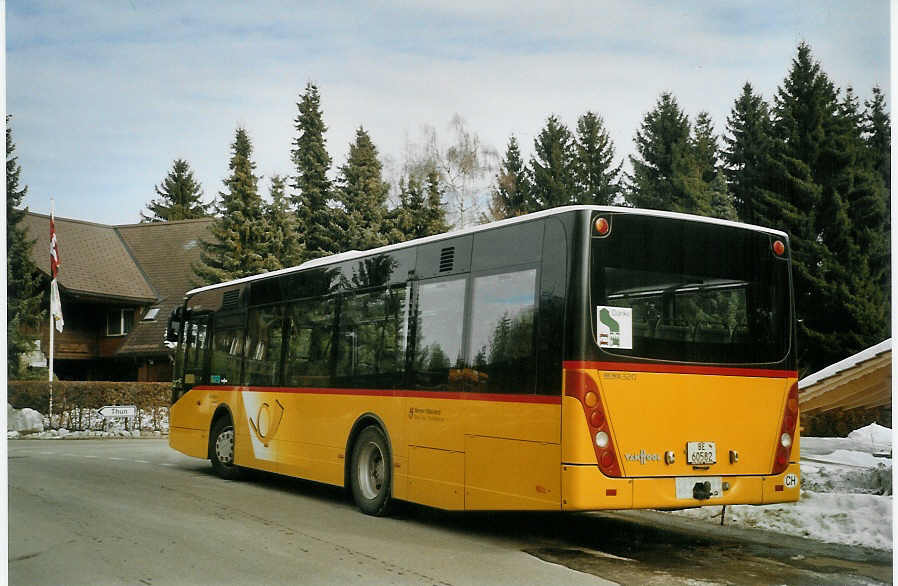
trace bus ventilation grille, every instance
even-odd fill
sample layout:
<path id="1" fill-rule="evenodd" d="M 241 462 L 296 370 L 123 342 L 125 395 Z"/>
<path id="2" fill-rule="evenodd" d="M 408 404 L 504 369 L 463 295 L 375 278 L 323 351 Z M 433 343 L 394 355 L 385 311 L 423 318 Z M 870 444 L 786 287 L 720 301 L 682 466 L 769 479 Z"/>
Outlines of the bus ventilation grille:
<path id="1" fill-rule="evenodd" d="M 439 271 L 440 273 L 452 271 L 454 266 L 454 247 L 448 247 L 441 250 L 439 266 Z"/>
<path id="2" fill-rule="evenodd" d="M 239 306 L 239 300 L 240 290 L 232 290 L 223 293 L 221 310 L 234 309 Z"/>

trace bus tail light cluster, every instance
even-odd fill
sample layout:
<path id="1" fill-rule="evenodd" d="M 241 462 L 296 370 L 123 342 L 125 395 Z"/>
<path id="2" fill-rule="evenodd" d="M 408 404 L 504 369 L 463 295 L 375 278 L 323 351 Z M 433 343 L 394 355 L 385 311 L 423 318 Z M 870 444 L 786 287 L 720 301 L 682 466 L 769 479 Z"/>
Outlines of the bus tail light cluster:
<path id="1" fill-rule="evenodd" d="M 795 435 L 799 411 L 798 390 L 798 383 L 794 382 L 790 389 L 784 410 L 780 432 L 777 438 L 775 459 L 773 467 L 773 474 L 780 474 L 787 468 L 790 454 Z"/>
<path id="2" fill-rule="evenodd" d="M 601 400 L 599 390 L 594 380 L 585 373 L 568 371 L 566 375 L 565 394 L 578 399 L 583 407 L 592 443 L 600 469 L 607 477 L 618 477 L 622 476 L 609 426 L 607 415 Z"/>

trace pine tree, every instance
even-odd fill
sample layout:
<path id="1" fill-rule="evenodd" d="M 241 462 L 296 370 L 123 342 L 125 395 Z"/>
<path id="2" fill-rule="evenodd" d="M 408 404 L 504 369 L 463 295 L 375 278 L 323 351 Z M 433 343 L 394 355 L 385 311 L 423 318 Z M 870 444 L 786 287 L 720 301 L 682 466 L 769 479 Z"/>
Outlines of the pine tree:
<path id="1" fill-rule="evenodd" d="M 575 146 L 574 165 L 578 191 L 576 199 L 576 203 L 599 205 L 613 205 L 620 191 L 618 181 L 623 161 L 614 166 L 615 149 L 609 134 L 605 128 L 603 119 L 595 113 L 588 111 L 578 119 Z"/>
<path id="2" fill-rule="evenodd" d="M 492 219 L 497 220 L 529 213 L 533 204 L 532 200 L 530 180 L 527 173 L 527 169 L 522 158 L 516 137 L 512 136 L 509 140 L 504 157 L 500 164 L 499 171 L 495 178 L 495 184 L 492 190 L 490 208 Z"/>
<path id="3" fill-rule="evenodd" d="M 340 167 L 338 183 L 337 198 L 343 206 L 341 233 L 339 240 L 341 250 L 366 250 L 387 244 L 389 228 L 385 225 L 387 213 L 386 201 L 390 186 L 382 179 L 382 164 L 379 159 L 377 149 L 369 135 L 363 128 L 358 127 L 355 142 L 350 145 L 346 164 Z"/>
<path id="4" fill-rule="evenodd" d="M 839 105 L 833 128 L 839 139 L 834 141 L 845 164 L 836 179 L 835 187 L 844 203 L 845 213 L 852 229 L 846 236 L 844 228 L 838 237 L 848 239 L 851 244 L 838 251 L 830 244 L 831 252 L 839 257 L 840 265 L 844 268 L 850 296 L 847 308 L 847 318 L 856 337 L 854 344 L 862 348 L 886 338 L 890 330 L 889 325 L 890 289 L 888 285 L 889 245 L 889 233 L 887 225 L 887 190 L 874 158 L 870 156 L 864 135 L 865 119 L 853 90 L 849 87 Z"/>
<path id="5" fill-rule="evenodd" d="M 199 218 L 207 215 L 208 205 L 200 202 L 204 192 L 200 185 L 195 179 L 188 163 L 182 159 L 175 159 L 172 168 L 160 186 L 155 186 L 155 190 L 159 198 L 151 201 L 147 206 L 150 214 L 141 213 L 142 222 L 155 222 L 172 221 Z"/>
<path id="6" fill-rule="evenodd" d="M 532 192 L 534 204 L 534 211 L 566 205 L 576 202 L 577 190 L 574 166 L 574 140 L 568 128 L 554 115 L 550 115 L 544 127 L 534 141 L 534 154 L 530 162 Z"/>
<path id="7" fill-rule="evenodd" d="M 674 159 L 670 209 L 674 211 L 724 219 L 733 220 L 737 218 L 732 196 L 729 192 L 725 180 L 718 170 L 718 148 L 712 120 L 707 112 L 701 112 L 697 117 L 686 145 Z"/>
<path id="8" fill-rule="evenodd" d="M 28 208 L 20 209 L 27 193 L 27 186 L 19 186 L 22 170 L 17 160 L 10 123 L 11 115 L 6 115 L 6 215 L 7 269 L 7 374 L 10 379 L 18 377 L 21 373 L 20 357 L 33 349 L 33 337 L 26 334 L 26 330 L 35 330 L 39 325 L 42 313 L 40 308 L 42 295 L 39 274 L 29 254 L 35 241 L 28 239 L 25 229 L 20 224 Z"/>
<path id="9" fill-rule="evenodd" d="M 446 232 L 449 228 L 446 218 L 446 210 L 439 172 L 433 167 L 427 174 L 423 183 L 414 173 L 399 181 L 399 206 L 391 212 L 392 228 L 390 235 L 390 243 L 402 242 Z"/>
<path id="10" fill-rule="evenodd" d="M 719 150 L 713 122 L 708 112 L 702 111 L 697 116 L 692 128 L 692 133 L 690 140 L 693 156 L 700 172 L 702 181 L 710 184 L 718 174 L 718 160 Z"/>
<path id="11" fill-rule="evenodd" d="M 872 234 L 865 228 L 883 224 L 882 207 L 876 204 L 883 185 L 866 156 L 861 132 L 862 117 L 858 112 L 858 102 L 849 88 L 840 103 L 839 93 L 813 57 L 809 46 L 801 43 L 790 70 L 775 97 L 773 130 L 776 141 L 770 186 L 765 192 L 771 226 L 783 228 L 792 235 L 793 267 L 799 325 L 800 365 L 805 372 L 819 369 L 879 341 L 888 327 L 887 302 L 871 267 Z M 780 218 L 775 217 L 776 210 L 781 210 Z"/>
<path id="12" fill-rule="evenodd" d="M 890 120 L 882 90 L 877 85 L 872 88 L 873 99 L 865 101 L 865 107 L 863 127 L 865 139 L 874 168 L 881 176 L 886 187 L 890 191 Z"/>
<path id="13" fill-rule="evenodd" d="M 210 228 L 214 241 L 201 241 L 200 263 L 194 266 L 194 272 L 204 282 L 210 284 L 266 272 L 266 234 L 268 230 L 263 212 L 263 203 L 258 191 L 258 177 L 254 174 L 255 164 L 252 160 L 252 145 L 245 129 L 239 127 L 235 133 L 235 139 L 231 146 L 232 155 L 229 164 L 230 175 L 223 181 L 226 190 L 219 192 L 215 206 L 218 215 Z"/>
<path id="14" fill-rule="evenodd" d="M 449 230 L 449 225 L 447 221 L 446 206 L 444 199 L 444 192 L 441 186 L 439 173 L 434 169 L 427 174 L 425 185 L 425 201 L 424 224 L 424 232 L 421 236 L 429 236 L 443 233 Z"/>
<path id="15" fill-rule="evenodd" d="M 727 131 L 723 138 L 725 146 L 722 151 L 723 169 L 740 219 L 745 222 L 755 224 L 761 223 L 759 216 L 770 216 L 762 210 L 757 211 L 761 198 L 761 194 L 768 182 L 769 160 L 774 150 L 769 107 L 760 95 L 755 94 L 751 85 L 746 82 L 727 119 Z"/>
<path id="16" fill-rule="evenodd" d="M 426 230 L 424 217 L 425 207 L 425 197 L 420 180 L 414 174 L 400 179 L 398 196 L 399 204 L 396 209 L 391 212 L 391 224 L 390 243 L 403 242 L 426 235 Z"/>
<path id="17" fill-rule="evenodd" d="M 337 252 L 341 247 L 334 236 L 340 231 L 334 224 L 333 209 L 327 204 L 332 196 L 332 185 L 327 176 L 331 163 L 331 158 L 326 149 L 324 134 L 327 129 L 320 106 L 320 92 L 313 83 L 309 82 L 300 98 L 295 125 L 297 133 L 291 155 L 296 172 L 292 186 L 296 192 L 293 196 L 293 203 L 297 210 L 298 225 L 304 244 L 303 261 Z"/>
<path id="18" fill-rule="evenodd" d="M 628 176 L 628 201 L 636 207 L 653 209 L 670 210 L 682 207 L 680 203 L 684 198 L 684 194 L 674 184 L 675 168 L 689 151 L 690 126 L 687 115 L 681 110 L 675 97 L 670 92 L 663 92 L 659 98 L 653 110 L 647 113 L 635 135 L 636 156 L 630 156 L 633 173 Z"/>
<path id="19" fill-rule="evenodd" d="M 880 241 L 885 248 L 871 254 L 871 270 L 874 275 L 879 275 L 880 286 L 886 291 L 886 296 L 890 301 L 891 281 L 889 239 L 891 227 L 890 182 L 890 118 L 882 91 L 877 85 L 872 88 L 873 99 L 865 101 L 865 110 L 863 116 L 863 136 L 866 147 L 866 157 L 875 172 L 881 177 L 884 189 L 879 192 L 884 218 L 884 222 L 874 222 L 871 229 L 878 233 L 874 238 Z"/>
<path id="20" fill-rule="evenodd" d="M 264 268 L 269 271 L 298 265 L 302 256 L 302 247 L 296 224 L 296 215 L 290 208 L 286 194 L 287 178 L 279 175 L 273 175 L 270 179 L 270 193 L 271 202 L 265 206 L 265 223 L 266 233 L 263 240 L 265 250 L 264 257 Z"/>

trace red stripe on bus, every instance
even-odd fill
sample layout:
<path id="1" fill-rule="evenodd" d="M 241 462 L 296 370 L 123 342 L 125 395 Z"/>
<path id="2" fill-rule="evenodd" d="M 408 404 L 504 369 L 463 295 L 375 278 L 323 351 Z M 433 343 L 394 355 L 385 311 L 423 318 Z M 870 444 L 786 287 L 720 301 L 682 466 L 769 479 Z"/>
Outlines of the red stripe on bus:
<path id="1" fill-rule="evenodd" d="M 210 391 L 218 390 L 299 394 L 313 394 L 413 398 L 423 398 L 501 402 L 544 404 L 561 404 L 561 396 L 509 394 L 495 394 L 460 392 L 396 390 L 365 389 L 320 388 L 280 387 L 206 386 L 197 385 L 192 389 Z"/>
<path id="2" fill-rule="evenodd" d="M 640 363 L 615 362 L 579 361 L 564 361 L 563 366 L 567 369 L 592 369 L 610 371 L 687 374 L 730 376 L 760 377 L 775 378 L 797 378 L 797 370 L 783 370 L 733 367 L 720 367 L 685 365 L 652 364 Z"/>

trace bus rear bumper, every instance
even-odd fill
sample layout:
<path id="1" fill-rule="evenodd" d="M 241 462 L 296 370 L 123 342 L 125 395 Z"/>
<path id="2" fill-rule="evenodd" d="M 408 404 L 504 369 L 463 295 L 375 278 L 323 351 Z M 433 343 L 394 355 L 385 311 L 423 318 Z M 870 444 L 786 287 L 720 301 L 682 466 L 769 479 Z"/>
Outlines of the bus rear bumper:
<path id="1" fill-rule="evenodd" d="M 639 478 L 610 478 L 601 473 L 597 466 L 579 465 L 562 465 L 562 509 L 571 511 L 586 510 L 645 508 L 671 509 L 734 504 L 764 504 L 798 501 L 800 491 L 800 473 L 798 463 L 791 463 L 784 473 L 774 476 L 724 476 L 720 477 L 725 484 L 722 496 L 708 499 L 677 498 L 676 481 L 675 477 Z"/>

